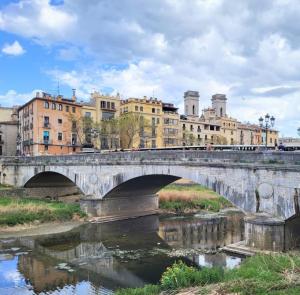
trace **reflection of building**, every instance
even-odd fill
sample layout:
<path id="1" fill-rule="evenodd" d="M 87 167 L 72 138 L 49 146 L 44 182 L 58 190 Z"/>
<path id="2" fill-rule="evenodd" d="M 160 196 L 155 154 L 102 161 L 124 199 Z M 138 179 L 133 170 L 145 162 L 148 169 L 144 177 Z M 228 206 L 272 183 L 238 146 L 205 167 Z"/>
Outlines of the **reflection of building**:
<path id="1" fill-rule="evenodd" d="M 17 153 L 18 127 L 17 112 L 16 108 L 4 108 L 0 107 L 0 155 L 7 156 L 15 156 Z"/>
<path id="2" fill-rule="evenodd" d="M 66 285 L 74 284 L 78 281 L 75 275 L 67 272 L 56 269 L 54 265 L 49 265 L 49 259 L 47 259 L 40 257 L 39 258 L 32 255 L 19 255 L 18 266 L 19 271 L 23 274 L 26 279 L 30 281 L 31 285 L 34 289 L 34 291 L 38 293 L 52 290 L 53 291 L 58 289 L 56 288 L 62 288 Z"/>
<path id="3" fill-rule="evenodd" d="M 58 154 L 66 154 L 79 151 L 81 145 L 78 131 L 81 114 L 81 105 L 76 102 L 75 92 L 71 99 L 68 99 L 61 96 L 54 97 L 48 94 L 37 92 L 35 97 L 19 108 L 19 132 L 21 139 L 20 149 L 21 153 L 33 155 Z"/>

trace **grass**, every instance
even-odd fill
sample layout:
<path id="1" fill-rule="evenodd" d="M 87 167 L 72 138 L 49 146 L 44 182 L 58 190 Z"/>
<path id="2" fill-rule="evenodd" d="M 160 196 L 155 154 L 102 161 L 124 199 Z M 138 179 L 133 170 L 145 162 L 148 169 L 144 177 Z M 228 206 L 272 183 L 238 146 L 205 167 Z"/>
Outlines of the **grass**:
<path id="1" fill-rule="evenodd" d="M 68 204 L 60 202 L 54 201 L 41 200 L 25 198 L 24 199 L 10 198 L 4 197 L 0 199 L 0 226 L 8 225 L 9 226 L 14 226 L 14 225 L 27 223 L 35 221 L 45 222 L 52 221 L 61 221 L 70 220 L 76 215 L 81 217 L 85 217 L 85 213 L 81 211 L 79 204 Z"/>
<path id="2" fill-rule="evenodd" d="M 171 184 L 159 192 L 159 203 L 160 209 L 164 210 L 178 213 L 182 213 L 192 211 L 206 210 L 216 212 L 218 212 L 220 209 L 232 206 L 230 202 L 216 193 L 199 185 L 185 185 Z"/>
<path id="3" fill-rule="evenodd" d="M 154 295 L 164 291 L 168 292 L 188 287 L 197 287 L 196 294 L 203 294 L 203 292 L 210 294 L 228 294 L 251 295 L 292 295 L 300 294 L 300 256 L 285 254 L 274 254 L 272 255 L 259 255 L 248 258 L 242 263 L 240 267 L 232 270 L 223 270 L 219 268 L 204 268 L 200 270 L 188 266 L 181 262 L 176 263 L 165 271 L 160 281 L 159 285 L 148 285 L 143 288 L 131 289 L 121 289 L 116 292 L 117 295 Z"/>
<path id="4" fill-rule="evenodd" d="M 12 188 L 12 186 L 4 184 L 0 184 L 0 190 L 3 189 L 7 189 Z"/>

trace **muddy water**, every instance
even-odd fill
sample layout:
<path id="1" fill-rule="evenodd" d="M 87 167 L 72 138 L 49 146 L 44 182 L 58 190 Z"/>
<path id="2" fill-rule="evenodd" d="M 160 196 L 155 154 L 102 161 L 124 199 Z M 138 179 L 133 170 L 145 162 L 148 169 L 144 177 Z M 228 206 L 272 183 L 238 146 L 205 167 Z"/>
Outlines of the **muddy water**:
<path id="1" fill-rule="evenodd" d="M 242 259 L 218 252 L 219 247 L 241 240 L 243 231 L 242 213 L 233 212 L 224 214 L 210 215 L 194 215 L 175 217 L 165 217 L 151 216 L 124 221 L 101 224 L 85 224 L 66 233 L 51 235 L 28 237 L 0 240 L 0 294 L 99 294 L 110 293 L 114 290 L 121 287 L 136 287 L 151 283 L 157 283 L 165 269 L 180 259 L 186 263 L 198 267 L 209 266 L 218 266 L 230 268 L 236 267 Z"/>

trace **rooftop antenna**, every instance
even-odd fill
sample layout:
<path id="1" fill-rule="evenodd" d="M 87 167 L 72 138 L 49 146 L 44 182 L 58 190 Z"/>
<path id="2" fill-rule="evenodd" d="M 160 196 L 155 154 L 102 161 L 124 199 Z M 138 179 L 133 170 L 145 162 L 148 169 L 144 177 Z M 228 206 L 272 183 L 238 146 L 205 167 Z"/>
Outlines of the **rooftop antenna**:
<path id="1" fill-rule="evenodd" d="M 57 94 L 59 97 L 60 93 L 60 84 L 58 79 L 57 84 Z"/>

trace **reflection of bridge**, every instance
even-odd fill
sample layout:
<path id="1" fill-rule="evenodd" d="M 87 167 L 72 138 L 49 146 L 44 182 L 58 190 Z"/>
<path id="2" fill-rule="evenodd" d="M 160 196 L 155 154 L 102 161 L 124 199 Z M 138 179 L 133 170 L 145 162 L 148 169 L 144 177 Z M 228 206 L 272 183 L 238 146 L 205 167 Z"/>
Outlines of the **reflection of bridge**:
<path id="1" fill-rule="evenodd" d="M 30 194 L 50 196 L 73 192 L 76 186 L 85 196 L 81 201 L 82 207 L 91 215 L 109 218 L 126 218 L 154 213 L 159 205 L 155 194 L 163 187 L 180 178 L 186 178 L 212 189 L 226 198 L 243 211 L 249 213 L 264 212 L 278 219 L 267 218 L 267 222 L 260 216 L 254 220 L 248 220 L 246 224 L 246 238 L 249 244 L 265 248 L 270 248 L 276 250 L 284 248 L 285 237 L 292 235 L 289 241 L 294 238 L 291 232 L 285 233 L 284 221 L 299 215 L 299 194 L 298 189 L 300 182 L 300 154 L 296 153 L 268 152 L 206 151 L 148 151 L 144 152 L 118 153 L 83 155 L 23 158 L 3 158 L 0 163 L 1 181 L 19 187 L 25 186 Z M 270 231 L 275 233 L 268 236 Z"/>
<path id="2" fill-rule="evenodd" d="M 36 292 L 55 289 L 58 285 L 61 289 L 68 284 L 74 285 L 81 281 L 90 281 L 96 286 L 101 285 L 106 288 L 113 289 L 120 287 L 141 286 L 147 283 L 153 283 L 157 281 L 166 267 L 172 264 L 177 259 L 169 257 L 165 254 L 161 255 L 159 250 L 153 257 L 153 249 L 159 248 L 168 251 L 175 248 L 184 249 L 197 249 L 214 250 L 235 240 L 240 241 L 242 228 L 236 223 L 242 220 L 242 214 L 235 213 L 231 216 L 200 217 L 193 220 L 163 220 L 158 223 L 158 216 L 149 216 L 134 220 L 101 224 L 87 224 L 66 233 L 36 237 L 28 237 L 18 238 L 19 244 L 33 250 L 31 254 L 21 256 L 19 260 L 19 270 L 31 284 Z M 120 258 L 115 252 L 133 250 L 142 251 L 144 256 L 132 260 L 128 257 Z M 224 260 L 216 262 L 210 255 L 202 255 L 206 263 L 211 263 L 226 266 L 225 256 L 217 256 Z M 55 267 L 61 262 L 66 262 L 74 268 L 75 272 L 60 271 Z M 192 251 L 187 263 L 198 263 L 200 257 Z M 177 233 L 175 238 L 170 239 L 170 232 Z M 136 255 L 131 251 L 128 255 Z M 155 277 L 151 274 L 155 272 Z"/>
<path id="3" fill-rule="evenodd" d="M 26 267 L 27 264 L 34 263 L 38 265 L 42 264 L 42 257 L 50 257 L 54 259 L 52 263 L 53 273 L 53 288 L 59 279 L 64 279 L 66 284 L 70 281 L 70 276 L 65 275 L 66 272 L 60 272 L 56 270 L 54 266 L 60 261 L 67 262 L 77 269 L 76 274 L 76 279 L 72 274 L 73 282 L 85 280 L 90 280 L 96 283 L 95 285 L 103 284 L 107 288 L 114 289 L 118 287 L 142 286 L 146 283 L 145 278 L 139 277 L 139 273 L 128 269 L 118 262 L 118 258 L 113 256 L 113 252 L 110 248 L 115 247 L 116 237 L 120 236 L 121 241 L 117 241 L 119 245 L 120 251 L 122 251 L 122 240 L 123 226 L 126 226 L 123 221 L 122 230 L 118 229 L 119 223 L 109 224 L 91 224 L 85 225 L 66 233 L 38 237 L 18 238 L 19 244 L 26 247 L 39 254 L 39 257 L 25 256 L 22 257 L 23 261 L 22 270 L 25 277 L 30 277 L 33 284 L 35 277 L 40 276 L 33 267 Z M 142 220 L 139 225 L 133 228 L 132 235 L 147 233 L 151 236 L 151 242 L 155 245 L 163 242 L 157 235 L 158 219 L 155 215 Z M 49 276 L 44 281 L 49 285 Z M 39 284 L 44 280 L 39 277 Z M 106 241 L 104 246 L 102 241 Z M 64 273 L 61 277 L 59 273 Z M 138 246 L 142 246 L 140 242 Z M 44 268 L 48 268 L 47 264 Z"/>
<path id="4" fill-rule="evenodd" d="M 159 234 L 167 244 L 173 248 L 189 248 L 207 250 L 213 251 L 230 244 L 243 240 L 244 229 L 243 214 L 236 211 L 234 214 L 228 214 L 223 216 L 219 214 L 218 215 L 210 216 L 189 220 L 190 219 L 184 220 L 169 220 L 161 222 L 159 228 Z"/>

